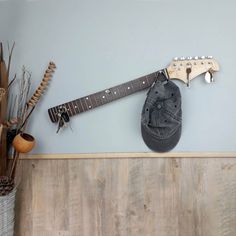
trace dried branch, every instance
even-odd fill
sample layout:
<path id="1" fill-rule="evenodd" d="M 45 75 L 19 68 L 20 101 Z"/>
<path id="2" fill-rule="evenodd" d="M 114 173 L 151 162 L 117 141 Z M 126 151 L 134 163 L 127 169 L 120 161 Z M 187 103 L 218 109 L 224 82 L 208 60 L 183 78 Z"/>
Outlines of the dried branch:
<path id="1" fill-rule="evenodd" d="M 9 89 L 16 79 L 16 73 L 13 78 L 9 84 L 8 87 L 8 91 Z"/>
<path id="2" fill-rule="evenodd" d="M 23 68 L 23 70 L 22 79 L 20 80 L 19 91 L 18 102 L 17 109 L 17 113 L 16 117 L 17 117 L 23 122 L 27 114 L 27 104 L 28 96 L 31 84 L 31 73 L 26 70 L 24 66 Z M 23 123 L 19 123 L 17 130 L 21 130 L 22 124 Z"/>
<path id="3" fill-rule="evenodd" d="M 12 56 L 15 45 L 15 42 L 14 42 L 11 48 L 11 51 L 9 45 L 9 44 L 8 42 L 8 47 L 9 55 L 8 60 L 7 75 L 9 78 L 9 75 L 11 63 Z"/>

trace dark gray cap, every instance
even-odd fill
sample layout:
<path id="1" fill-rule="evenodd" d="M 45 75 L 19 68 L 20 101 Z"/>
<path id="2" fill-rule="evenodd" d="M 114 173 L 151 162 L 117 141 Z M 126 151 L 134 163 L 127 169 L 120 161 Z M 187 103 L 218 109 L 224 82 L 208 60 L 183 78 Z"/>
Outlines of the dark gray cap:
<path id="1" fill-rule="evenodd" d="M 180 138 L 181 134 L 182 123 L 181 96 L 180 91 L 177 85 L 171 81 L 167 79 L 164 73 L 159 73 L 157 77 L 157 81 L 155 83 L 150 89 L 147 96 L 142 112 L 141 125 L 141 130 L 143 139 L 147 146 L 154 151 L 160 152 L 164 152 L 169 151 L 174 148 L 177 144 Z"/>

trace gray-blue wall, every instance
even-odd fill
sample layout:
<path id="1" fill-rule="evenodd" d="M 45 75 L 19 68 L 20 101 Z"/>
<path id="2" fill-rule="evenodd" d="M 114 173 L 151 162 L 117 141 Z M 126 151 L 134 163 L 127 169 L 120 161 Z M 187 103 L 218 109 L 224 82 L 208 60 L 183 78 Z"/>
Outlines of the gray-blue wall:
<path id="1" fill-rule="evenodd" d="M 71 126 L 73 131 L 69 128 L 56 135 L 56 125 L 51 123 L 46 110 L 52 106 L 122 83 L 165 67 L 174 56 L 212 55 L 220 62 L 221 71 L 215 75 L 215 83 L 209 85 L 204 82 L 203 76 L 194 79 L 189 90 L 184 84 L 177 82 L 181 89 L 183 101 L 183 130 L 181 139 L 174 151 L 236 151 L 236 110 L 235 103 L 236 79 L 235 72 L 236 38 L 235 27 L 236 17 L 235 10 L 236 4 L 234 0 L 222 1 L 200 0 L 196 1 L 178 0 L 165 0 L 115 1 L 103 0 L 97 1 L 83 0 L 13 1 L 0 1 L 0 38 L 4 43 L 16 41 L 16 47 L 14 55 L 14 64 L 12 72 L 18 72 L 20 77 L 22 64 L 32 71 L 33 77 L 32 87 L 36 89 L 49 60 L 54 60 L 58 68 L 49 89 L 35 111 L 30 121 L 30 127 L 28 131 L 36 137 L 38 144 L 33 153 L 75 153 L 110 152 L 138 152 L 149 151 L 142 140 L 140 132 L 140 114 L 147 91 L 139 93 L 83 114 L 72 119 Z"/>

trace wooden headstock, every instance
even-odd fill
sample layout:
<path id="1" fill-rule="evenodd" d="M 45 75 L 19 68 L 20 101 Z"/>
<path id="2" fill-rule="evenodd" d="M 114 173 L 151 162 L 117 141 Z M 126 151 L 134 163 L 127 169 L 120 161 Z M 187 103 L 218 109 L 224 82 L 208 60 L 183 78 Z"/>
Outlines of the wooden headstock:
<path id="1" fill-rule="evenodd" d="M 170 64 L 167 68 L 168 73 L 170 79 L 177 79 L 182 81 L 188 85 L 191 80 L 200 75 L 204 73 L 209 73 L 211 76 L 214 72 L 219 71 L 219 65 L 217 61 L 211 56 L 205 56 L 199 57 L 195 56 L 197 57 L 188 57 L 174 58 Z"/>

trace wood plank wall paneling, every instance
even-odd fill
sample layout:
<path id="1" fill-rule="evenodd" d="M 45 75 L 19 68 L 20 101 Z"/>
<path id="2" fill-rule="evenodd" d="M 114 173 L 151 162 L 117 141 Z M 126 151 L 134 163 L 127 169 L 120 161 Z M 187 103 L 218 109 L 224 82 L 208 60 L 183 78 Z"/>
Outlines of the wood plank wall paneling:
<path id="1" fill-rule="evenodd" d="M 18 189 L 17 197 L 16 224 L 16 236 L 236 236 L 236 159 L 230 158 L 225 159 L 213 158 L 209 159 L 163 158 L 154 159 L 148 158 L 140 159 L 112 159 L 64 160 L 22 160 L 21 168 L 22 179 Z"/>

